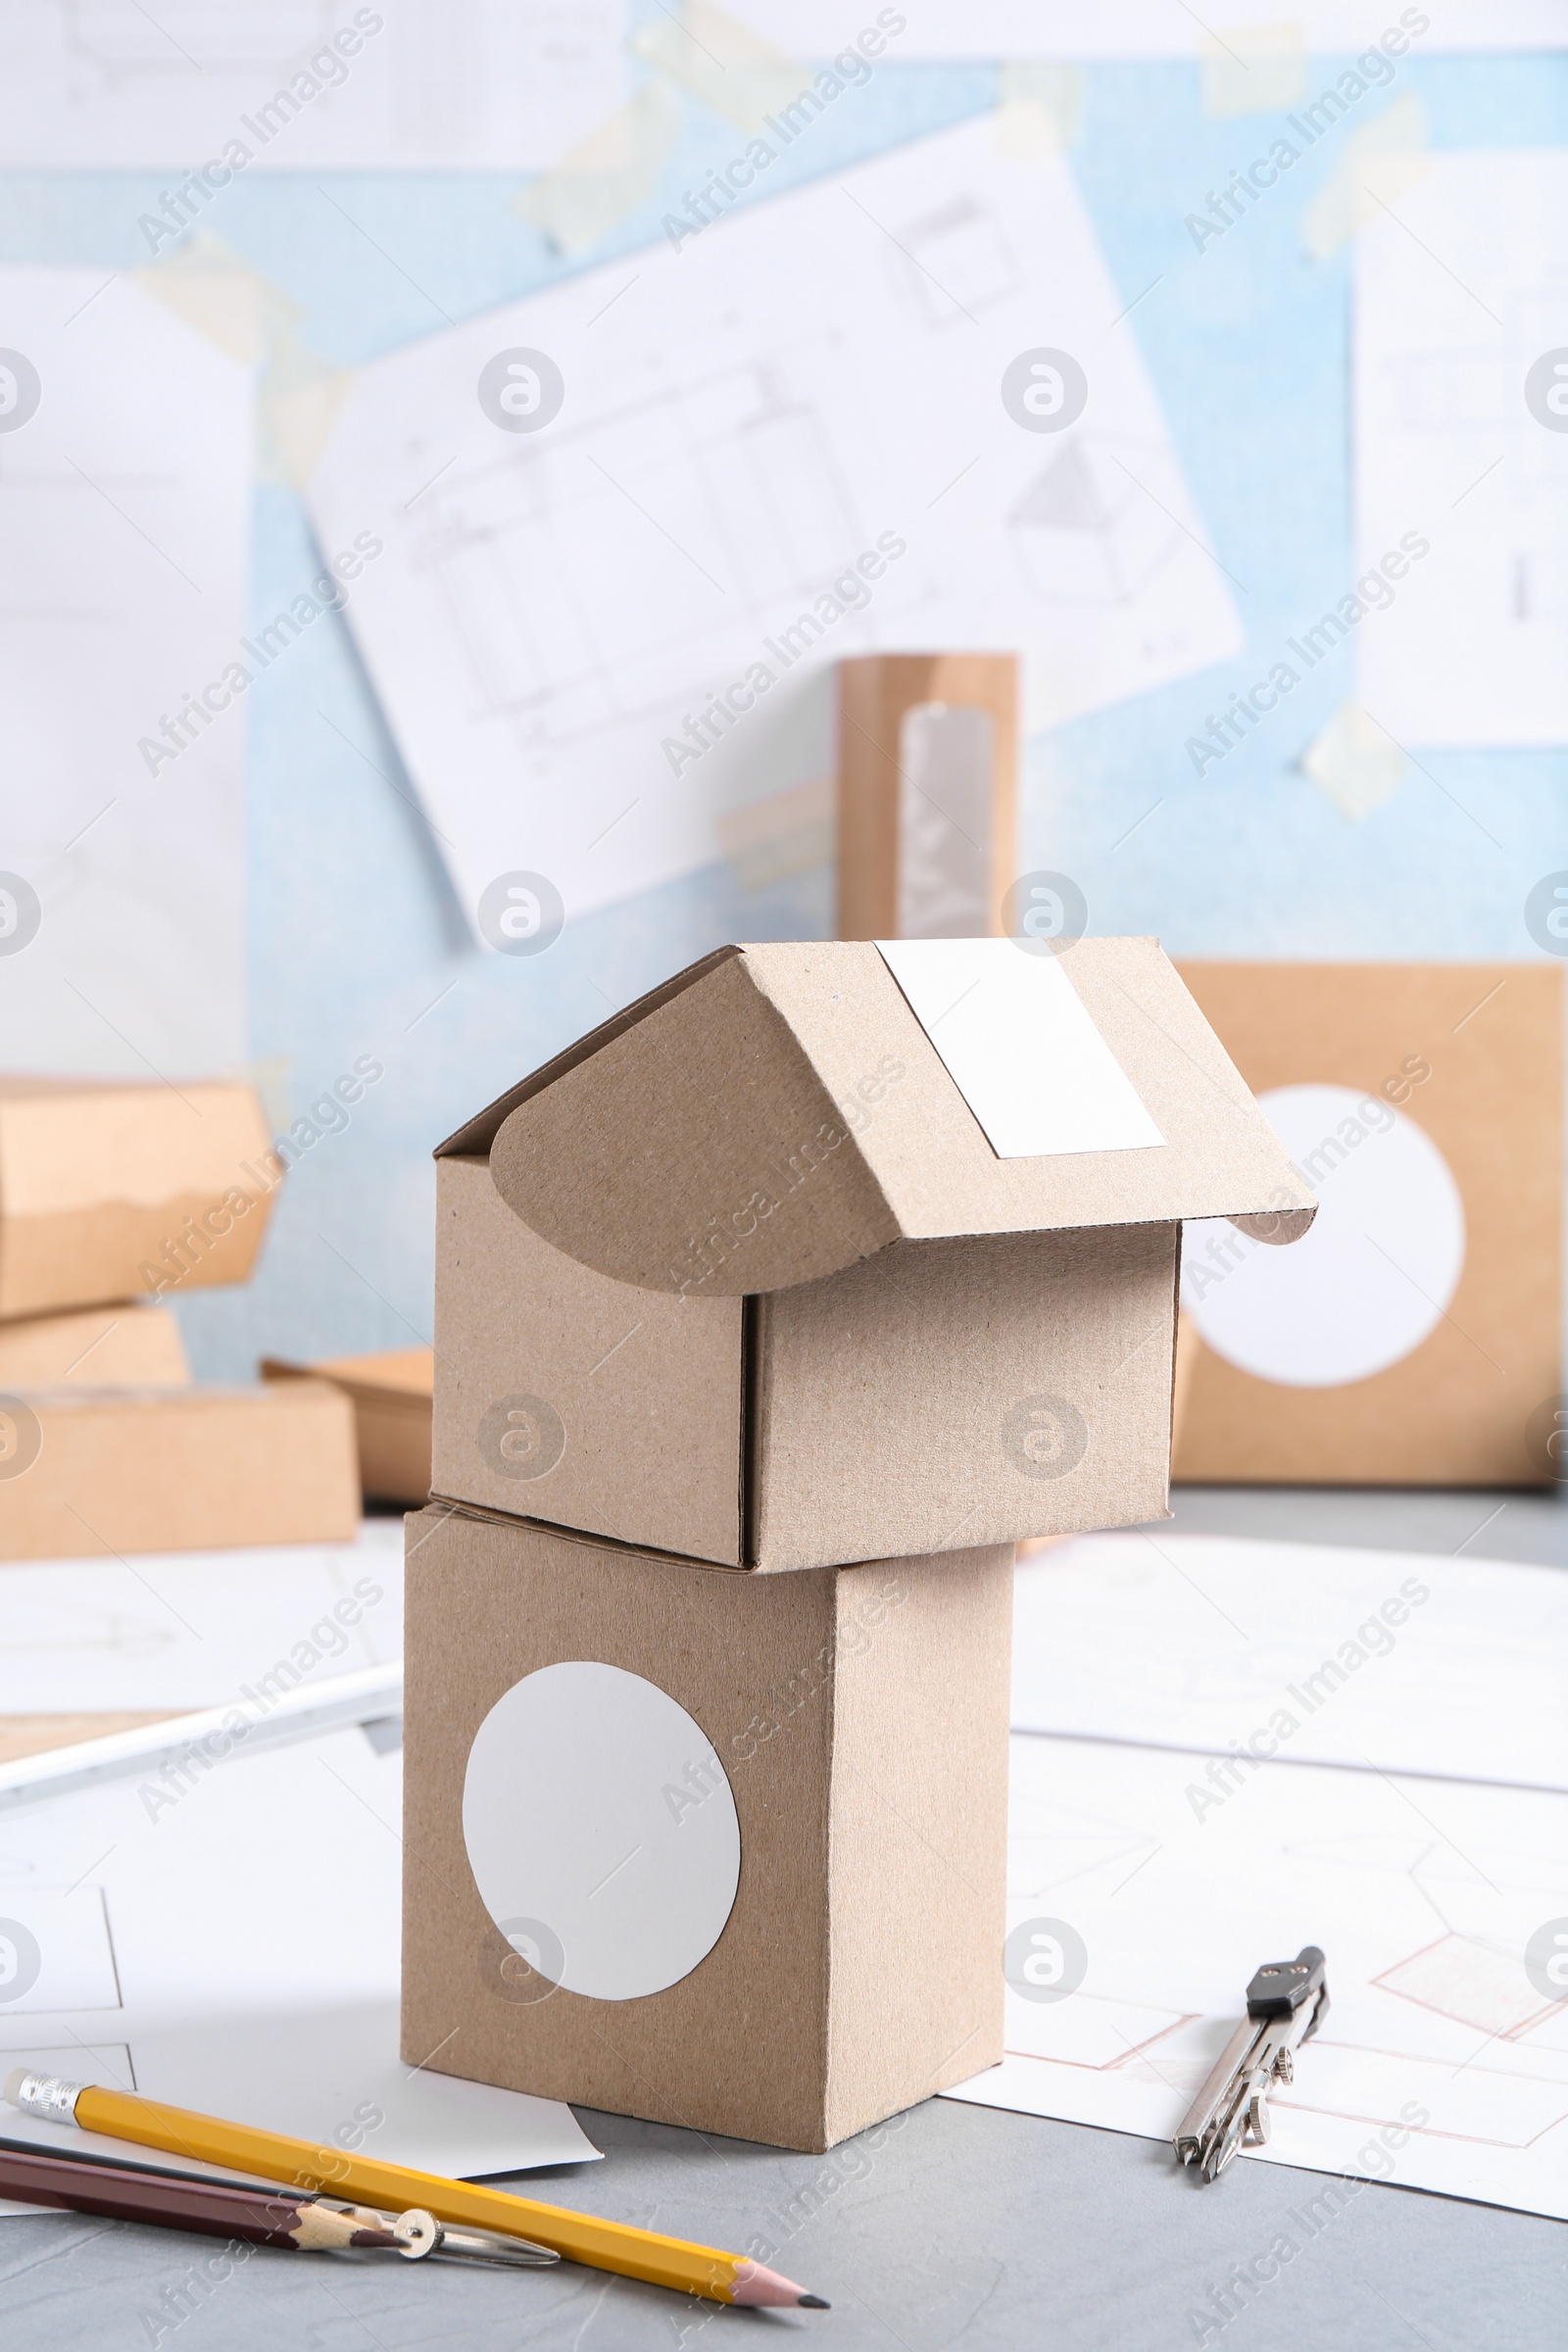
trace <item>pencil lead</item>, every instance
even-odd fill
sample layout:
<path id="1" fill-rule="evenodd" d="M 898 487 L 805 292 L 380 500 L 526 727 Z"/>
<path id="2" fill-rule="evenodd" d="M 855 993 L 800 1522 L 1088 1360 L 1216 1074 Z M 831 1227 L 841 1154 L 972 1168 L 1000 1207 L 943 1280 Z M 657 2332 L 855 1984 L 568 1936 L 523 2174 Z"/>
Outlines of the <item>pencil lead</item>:
<path id="1" fill-rule="evenodd" d="M 799 2298 L 799 2307 L 822 2310 L 831 2309 L 831 2304 L 825 2299 L 810 2293 L 803 2293 Z"/>

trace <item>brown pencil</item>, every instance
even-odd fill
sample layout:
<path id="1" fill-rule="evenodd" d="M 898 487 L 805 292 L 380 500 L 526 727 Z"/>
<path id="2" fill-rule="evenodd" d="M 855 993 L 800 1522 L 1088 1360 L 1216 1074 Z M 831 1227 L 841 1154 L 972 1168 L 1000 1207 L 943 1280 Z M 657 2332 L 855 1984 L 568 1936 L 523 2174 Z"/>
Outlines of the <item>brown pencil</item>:
<path id="1" fill-rule="evenodd" d="M 440 2251 L 477 2255 L 480 2259 L 544 2264 L 558 2259 L 550 2250 L 498 2239 L 480 2245 L 466 2233 L 445 2231 L 420 2210 L 397 2218 L 363 2208 L 339 2209 L 312 2195 L 111 2164 L 13 2146 L 0 2148 L 0 2194 L 13 2200 L 299 2251 L 367 2250 L 394 2252 L 410 2259 Z"/>

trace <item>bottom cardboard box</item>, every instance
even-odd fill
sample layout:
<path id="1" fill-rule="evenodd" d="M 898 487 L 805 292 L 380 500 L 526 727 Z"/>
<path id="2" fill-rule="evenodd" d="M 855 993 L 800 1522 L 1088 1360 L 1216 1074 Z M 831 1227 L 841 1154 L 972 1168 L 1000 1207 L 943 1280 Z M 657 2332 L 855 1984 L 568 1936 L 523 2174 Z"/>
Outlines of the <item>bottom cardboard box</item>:
<path id="1" fill-rule="evenodd" d="M 0 1560 L 351 1540 L 358 1529 L 359 1495 L 351 1407 L 341 1392 L 324 1383 L 298 1380 L 273 1387 L 35 1391 L 0 1396 Z"/>
<path id="2" fill-rule="evenodd" d="M 411 2064 L 554 2098 L 797 2149 L 819 2151 L 1002 2058 L 1012 1546 L 755 1577 L 461 1508 L 428 1508 L 407 1521 L 403 2055 Z"/>

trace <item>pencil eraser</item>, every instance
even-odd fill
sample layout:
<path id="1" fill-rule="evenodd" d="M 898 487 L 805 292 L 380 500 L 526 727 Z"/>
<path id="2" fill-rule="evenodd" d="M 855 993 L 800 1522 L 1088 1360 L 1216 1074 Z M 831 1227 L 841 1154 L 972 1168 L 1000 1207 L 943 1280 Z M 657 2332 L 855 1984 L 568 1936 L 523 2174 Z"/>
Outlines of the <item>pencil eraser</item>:
<path id="1" fill-rule="evenodd" d="M 7 2077 L 4 2087 L 4 2094 L 7 2101 L 14 2105 L 20 2105 L 22 2087 L 26 2079 L 26 2069 L 17 2068 Z"/>

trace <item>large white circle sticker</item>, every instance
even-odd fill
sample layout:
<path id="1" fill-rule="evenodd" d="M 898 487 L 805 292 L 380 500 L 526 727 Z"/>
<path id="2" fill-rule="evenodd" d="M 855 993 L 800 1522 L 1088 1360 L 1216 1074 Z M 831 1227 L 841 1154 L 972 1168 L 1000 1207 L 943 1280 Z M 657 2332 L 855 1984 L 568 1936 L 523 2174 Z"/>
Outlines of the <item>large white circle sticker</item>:
<path id="1" fill-rule="evenodd" d="M 536 1969 L 569 1991 L 604 2000 L 633 1999 L 661 1991 L 689 1974 L 710 1951 L 727 1922 L 740 1879 L 740 1832 L 729 1781 L 705 1733 L 670 1695 L 643 1677 L 598 1661 L 567 1661 L 542 1668 L 514 1685 L 492 1707 L 475 1735 L 466 1770 L 463 1832 L 475 1886 L 491 1918 Z"/>
<path id="2" fill-rule="evenodd" d="M 1260 1107 L 1320 1200 L 1316 1220 L 1301 1241 L 1286 1246 L 1259 1245 L 1221 1220 L 1193 1221 L 1185 1232 L 1182 1299 L 1204 1342 L 1226 1360 L 1258 1378 L 1295 1387 L 1329 1387 L 1366 1379 L 1403 1359 L 1435 1330 L 1454 1295 L 1465 1260 L 1465 1219 L 1459 1189 L 1440 1150 L 1417 1124 L 1381 1098 L 1331 1085 L 1296 1085 L 1260 1095 Z"/>

